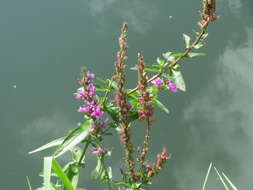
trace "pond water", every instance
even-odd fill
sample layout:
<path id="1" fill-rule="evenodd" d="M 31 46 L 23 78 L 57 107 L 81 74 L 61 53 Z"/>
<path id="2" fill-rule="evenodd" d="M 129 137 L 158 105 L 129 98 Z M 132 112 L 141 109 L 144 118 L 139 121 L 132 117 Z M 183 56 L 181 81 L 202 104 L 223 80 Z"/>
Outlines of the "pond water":
<path id="1" fill-rule="evenodd" d="M 0 36 L 0 124 L 1 128 L 0 139 L 1 150 L 0 163 L 1 172 L 0 183 L 1 189 L 10 190 L 28 189 L 25 176 L 29 176 L 32 186 L 37 188 L 43 180 L 37 175 L 42 169 L 42 158 L 50 152 L 44 152 L 33 155 L 28 155 L 29 151 L 53 139 L 64 135 L 68 130 L 73 129 L 82 117 L 76 111 L 80 103 L 73 98 L 73 93 L 78 86 L 76 79 L 79 75 L 80 67 L 84 65 L 97 75 L 103 78 L 109 77 L 113 72 L 113 64 L 118 47 L 117 40 L 123 20 L 129 22 L 129 40 L 128 63 L 130 67 L 135 65 L 138 52 L 144 53 L 146 63 L 153 63 L 159 55 L 167 51 L 181 51 L 183 46 L 182 33 L 191 34 L 192 29 L 197 29 L 196 23 L 199 19 L 198 12 L 200 5 L 199 1 L 191 0 L 159 0 L 155 1 L 147 0 L 132 0 L 128 1 L 116 0 L 52 0 L 35 1 L 31 0 L 1 0 L 0 5 L 0 21 L 1 25 Z M 152 129 L 151 158 L 166 145 L 173 158 L 168 163 L 167 168 L 154 181 L 152 189 L 194 190 L 200 189 L 209 163 L 213 162 L 218 169 L 225 172 L 240 189 L 249 189 L 253 187 L 252 175 L 253 167 L 252 163 L 253 153 L 253 103 L 252 99 L 253 89 L 253 20 L 253 0 L 225 0 L 218 2 L 218 14 L 222 16 L 218 21 L 210 25 L 207 44 L 201 51 L 207 53 L 206 56 L 183 61 L 182 68 L 188 91 L 175 94 L 167 92 L 161 93 L 161 101 L 168 106 L 171 112 L 167 114 L 161 111 L 157 111 L 155 117 L 157 122 Z M 107 139 L 113 150 L 113 169 L 117 171 L 122 162 L 116 152 L 121 152 L 117 136 Z M 224 189 L 213 170 L 206 189 Z M 88 189 L 95 189 L 96 183 L 91 180 L 87 174 L 83 172 L 81 182 Z M 141 132 L 142 126 L 138 124 L 134 138 L 137 145 L 144 138 Z M 130 71 L 128 79 L 128 86 L 132 88 L 135 84 L 136 72 Z"/>

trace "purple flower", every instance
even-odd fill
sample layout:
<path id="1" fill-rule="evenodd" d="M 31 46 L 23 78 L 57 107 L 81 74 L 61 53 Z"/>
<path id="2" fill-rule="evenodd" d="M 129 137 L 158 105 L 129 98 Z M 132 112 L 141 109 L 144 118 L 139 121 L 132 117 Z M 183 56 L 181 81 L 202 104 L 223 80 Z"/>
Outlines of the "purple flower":
<path id="1" fill-rule="evenodd" d="M 176 92 L 178 91 L 176 84 L 171 80 L 169 80 L 167 85 L 168 85 L 169 90 L 170 90 L 175 93 Z"/>
<path id="2" fill-rule="evenodd" d="M 87 94 L 87 92 L 83 89 L 85 88 L 79 88 L 75 94 L 76 95 L 75 98 L 80 100 L 84 98 Z"/>
<path id="3" fill-rule="evenodd" d="M 107 117 L 105 120 L 101 122 L 101 125 L 100 125 L 102 129 L 104 129 L 108 128 L 108 123 L 109 119 Z"/>
<path id="4" fill-rule="evenodd" d="M 106 154 L 106 152 L 107 154 L 109 150 L 106 148 L 105 148 L 97 147 L 99 148 L 93 147 L 91 149 L 92 154 L 95 154 L 97 156 L 101 156 Z"/>
<path id="5" fill-rule="evenodd" d="M 94 78 L 95 76 L 96 75 L 90 72 L 87 72 L 87 76 L 86 74 L 88 80 L 90 80 Z"/>
<path id="6" fill-rule="evenodd" d="M 92 111 L 93 111 L 91 115 L 93 118 L 97 118 L 97 119 L 101 117 L 104 113 L 101 109 L 99 105 L 95 105 L 97 106 L 94 106 Z"/>
<path id="7" fill-rule="evenodd" d="M 89 87 L 89 95 L 90 97 L 94 96 L 94 95 L 96 91 L 96 89 L 93 84 L 90 84 Z"/>
<path id="8" fill-rule="evenodd" d="M 78 112 L 80 112 L 84 114 L 88 114 L 90 110 L 88 106 L 82 106 L 84 107 L 80 107 L 78 110 Z"/>
<path id="9" fill-rule="evenodd" d="M 152 83 L 154 85 L 159 88 L 163 82 L 164 81 L 160 78 L 158 78 L 154 80 L 150 83 Z"/>

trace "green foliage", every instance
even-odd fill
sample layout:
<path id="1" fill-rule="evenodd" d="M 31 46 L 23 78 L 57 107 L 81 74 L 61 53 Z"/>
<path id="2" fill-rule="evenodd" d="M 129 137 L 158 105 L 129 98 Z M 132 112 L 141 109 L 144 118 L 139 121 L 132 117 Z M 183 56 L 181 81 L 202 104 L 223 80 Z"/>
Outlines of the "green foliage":
<path id="1" fill-rule="evenodd" d="M 81 100 L 84 104 L 79 110 L 84 116 L 84 122 L 71 131 L 65 136 L 52 141 L 30 152 L 30 154 L 55 147 L 57 148 L 53 155 L 44 158 L 44 168 L 42 173 L 40 174 L 43 178 L 43 186 L 36 190 L 85 190 L 87 189 L 78 187 L 79 175 L 81 169 L 86 167 L 86 162 L 85 158 L 88 148 L 92 148 L 92 154 L 95 155 L 97 162 L 95 169 L 91 172 L 91 178 L 107 184 L 107 189 L 112 190 L 116 188 L 119 190 L 147 190 L 147 186 L 150 185 L 153 177 L 158 175 L 166 162 L 170 157 L 165 149 L 156 155 L 157 161 L 151 164 L 146 155 L 149 149 L 149 144 L 151 125 L 153 125 L 153 105 L 168 113 L 170 112 L 166 105 L 159 101 L 159 92 L 164 91 L 177 93 L 178 89 L 182 91 L 186 91 L 186 87 L 179 63 L 184 58 L 189 58 L 206 55 L 203 53 L 193 53 L 191 49 L 200 49 L 204 44 L 204 40 L 207 36 L 206 30 L 207 26 L 200 26 L 201 32 L 195 32 L 197 38 L 192 42 L 190 36 L 183 34 L 183 37 L 185 45 L 184 52 L 167 52 L 162 54 L 162 58 L 157 58 L 155 63 L 148 65 L 144 63 L 144 59 L 142 55 L 138 54 L 138 65 L 129 69 L 134 70 L 138 70 L 138 86 L 132 89 L 125 89 L 126 76 L 125 72 L 126 50 L 128 46 L 126 42 L 127 36 L 127 25 L 123 24 L 122 32 L 119 38 L 119 50 L 115 64 L 116 74 L 109 79 L 105 80 L 95 76 L 86 69 L 82 69 L 82 78 L 78 80 L 81 86 L 75 94 L 77 99 Z M 112 167 L 106 165 L 105 156 L 109 156 L 111 151 L 103 146 L 105 136 L 119 134 L 125 156 L 125 164 L 121 171 L 122 178 L 121 182 L 113 180 Z M 131 138 L 130 125 L 137 120 L 146 120 L 146 127 L 141 155 L 135 154 L 136 149 L 131 142 Z M 215 170 L 223 184 L 225 188 L 229 190 L 228 186 L 233 188 L 233 190 L 238 190 L 223 172 L 221 176 L 215 167 Z M 56 159 L 67 152 L 71 154 L 71 160 L 67 162 L 63 169 Z M 213 164 L 210 164 L 204 183 L 202 190 L 204 189 Z M 28 178 L 27 181 L 30 190 L 32 189 Z M 151 73 L 153 76 L 149 77 Z"/>

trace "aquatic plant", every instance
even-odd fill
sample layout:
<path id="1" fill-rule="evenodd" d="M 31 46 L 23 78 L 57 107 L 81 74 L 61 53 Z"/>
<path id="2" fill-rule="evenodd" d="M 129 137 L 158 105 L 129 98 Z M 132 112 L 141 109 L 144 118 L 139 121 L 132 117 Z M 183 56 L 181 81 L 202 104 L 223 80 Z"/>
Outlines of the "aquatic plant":
<path id="1" fill-rule="evenodd" d="M 77 81 L 80 86 L 74 94 L 75 98 L 81 102 L 80 106 L 77 110 L 84 118 L 82 123 L 72 130 L 65 136 L 55 140 L 29 153 L 33 153 L 57 146 L 56 151 L 50 156 L 44 158 L 44 167 L 42 175 L 43 179 L 43 186 L 37 189 L 50 190 L 84 190 L 84 188 L 80 188 L 78 184 L 80 170 L 84 169 L 89 164 L 84 157 L 89 152 L 96 157 L 97 165 L 91 173 L 92 178 L 106 184 L 108 190 L 116 189 L 121 190 L 145 190 L 151 185 L 153 177 L 157 177 L 171 157 L 166 148 L 157 153 L 155 162 L 152 162 L 147 159 L 147 155 L 151 151 L 149 146 L 151 130 L 155 123 L 153 116 L 155 106 L 159 107 L 167 113 L 170 113 L 163 103 L 159 101 L 159 91 L 163 90 L 169 93 L 176 93 L 180 90 L 185 92 L 186 88 L 182 73 L 180 70 L 181 65 L 180 62 L 185 58 L 191 58 L 205 55 L 202 53 L 192 51 L 204 46 L 204 41 L 207 36 L 207 28 L 209 24 L 217 19 L 215 12 L 215 0 L 203 0 L 202 10 L 200 13 L 201 19 L 198 23 L 200 31 L 194 33 L 195 40 L 191 40 L 189 35 L 183 34 L 183 38 L 185 43 L 185 48 L 183 52 L 167 52 L 157 59 L 155 64 L 149 65 L 145 64 L 144 57 L 140 52 L 137 57 L 137 65 L 131 69 L 137 71 L 138 76 L 138 80 L 135 87 L 131 89 L 126 89 L 125 85 L 127 78 L 126 74 L 127 60 L 126 54 L 128 47 L 127 43 L 128 27 L 128 23 L 123 23 L 121 33 L 118 40 L 119 48 L 114 64 L 115 72 L 111 78 L 105 80 L 95 76 L 96 75 L 84 67 L 81 70 L 81 76 Z M 109 135 L 114 135 L 118 136 L 124 152 L 124 165 L 118 169 L 122 180 L 114 179 L 110 165 L 105 158 L 111 155 L 112 149 L 108 148 L 104 143 L 104 139 Z M 133 123 L 137 121 L 142 121 L 141 123 L 146 126 L 143 143 L 141 147 L 135 147 L 132 141 L 131 135 L 134 131 Z M 67 152 L 71 152 L 72 158 L 63 168 L 57 159 Z"/>

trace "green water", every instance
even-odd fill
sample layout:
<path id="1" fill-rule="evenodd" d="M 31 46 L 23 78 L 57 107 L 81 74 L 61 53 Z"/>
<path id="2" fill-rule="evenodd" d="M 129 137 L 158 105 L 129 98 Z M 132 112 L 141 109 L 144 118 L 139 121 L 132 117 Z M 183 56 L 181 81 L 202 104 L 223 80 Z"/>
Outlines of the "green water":
<path id="1" fill-rule="evenodd" d="M 190 34 L 199 18 L 197 11 L 201 8 L 199 1 L 191 0 L 159 0 L 155 1 L 147 0 L 132 0 L 128 1 L 116 0 L 42 0 L 1 0 L 0 7 L 0 124 L 1 128 L 0 139 L 1 150 L 0 163 L 0 185 L 3 190 L 19 190 L 28 189 L 25 177 L 29 176 L 32 186 L 37 188 L 42 181 L 37 174 L 42 170 L 42 159 L 48 152 L 28 156 L 27 152 L 53 139 L 64 135 L 66 131 L 73 128 L 81 119 L 81 115 L 76 112 L 80 102 L 74 100 L 73 93 L 78 86 L 75 80 L 78 76 L 80 67 L 84 65 L 99 76 L 106 78 L 112 74 L 115 55 L 118 48 L 117 41 L 122 21 L 129 22 L 129 42 L 128 61 L 129 67 L 135 65 L 138 52 L 144 53 L 146 63 L 153 63 L 160 54 L 167 51 L 180 51 L 183 46 L 182 33 Z M 161 100 L 172 110 L 169 115 L 157 110 L 155 117 L 158 121 L 153 127 L 152 142 L 153 157 L 165 145 L 171 153 L 172 158 L 160 176 L 154 180 L 152 189 L 193 190 L 200 190 L 207 167 L 212 160 L 217 168 L 225 172 L 240 189 L 251 189 L 253 185 L 252 179 L 253 137 L 253 104 L 252 100 L 253 88 L 253 60 L 253 0 L 218 0 L 218 12 L 222 18 L 210 26 L 207 46 L 201 49 L 207 56 L 184 61 L 182 69 L 187 85 L 187 93 L 180 92 L 177 94 L 161 93 Z M 113 167 L 116 172 L 122 162 L 116 152 L 119 152 L 118 138 L 114 137 L 107 140 L 113 149 Z M 206 190 L 218 189 L 224 189 L 212 171 Z M 96 189 L 96 183 L 90 180 L 88 174 L 82 173 L 81 183 L 90 190 Z M 139 145 L 143 136 L 139 125 L 134 136 L 135 143 Z M 128 85 L 132 87 L 135 85 L 135 72 L 129 72 Z"/>

